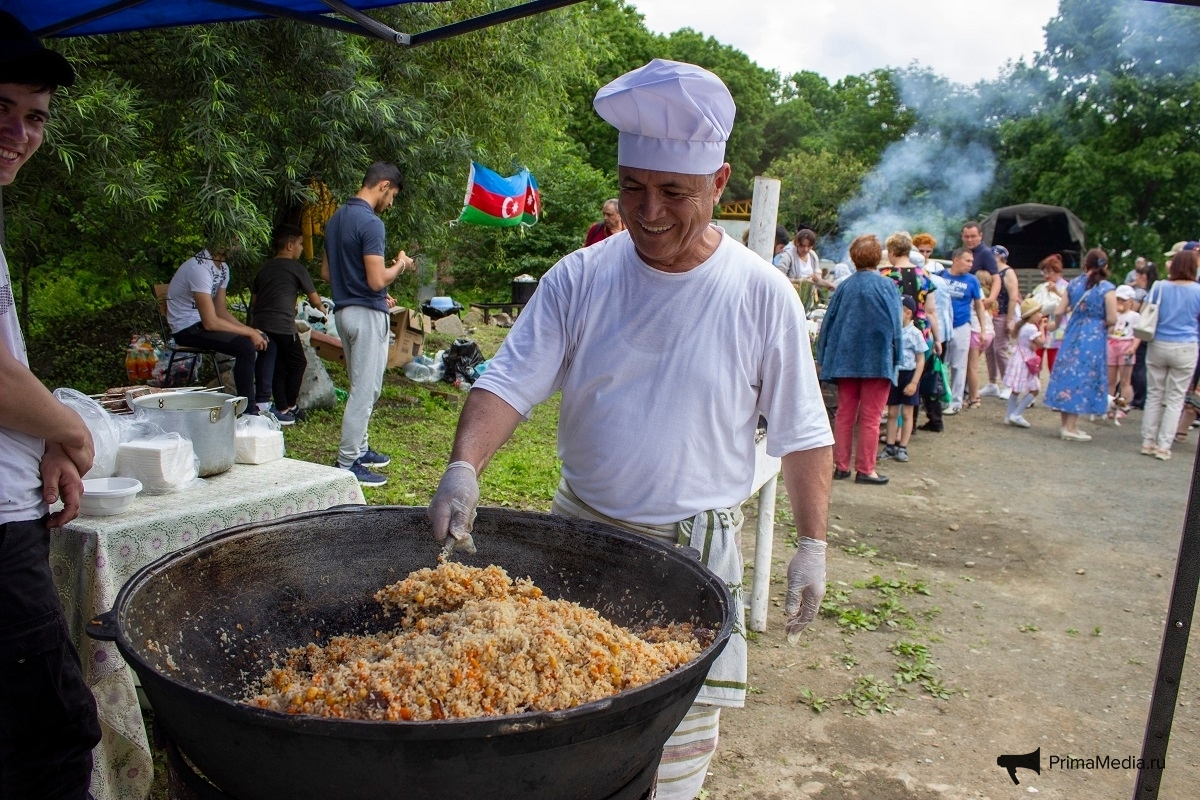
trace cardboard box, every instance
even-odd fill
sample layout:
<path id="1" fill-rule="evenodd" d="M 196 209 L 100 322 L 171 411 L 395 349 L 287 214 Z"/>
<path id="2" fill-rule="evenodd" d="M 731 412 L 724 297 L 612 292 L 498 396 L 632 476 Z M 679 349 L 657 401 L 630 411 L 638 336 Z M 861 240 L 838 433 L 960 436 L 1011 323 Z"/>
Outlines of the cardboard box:
<path id="1" fill-rule="evenodd" d="M 390 310 L 390 329 L 395 338 L 389 349 L 387 364 L 388 368 L 403 367 L 423 352 L 424 335 L 430 331 L 430 321 L 428 317 L 408 308 L 397 307 Z"/>
<path id="2" fill-rule="evenodd" d="M 428 317 L 406 308 L 397 307 L 390 312 L 390 331 L 395 337 L 389 347 L 387 363 L 387 368 L 402 367 L 408 363 L 423 352 L 423 341 L 425 333 L 431 329 Z M 318 331 L 311 331 L 311 345 L 319 356 L 324 360 L 345 363 L 345 356 L 340 339 Z"/>
<path id="3" fill-rule="evenodd" d="M 340 339 L 319 331 L 313 330 L 310 335 L 310 343 L 316 353 L 324 360 L 345 363 L 345 358 Z"/>

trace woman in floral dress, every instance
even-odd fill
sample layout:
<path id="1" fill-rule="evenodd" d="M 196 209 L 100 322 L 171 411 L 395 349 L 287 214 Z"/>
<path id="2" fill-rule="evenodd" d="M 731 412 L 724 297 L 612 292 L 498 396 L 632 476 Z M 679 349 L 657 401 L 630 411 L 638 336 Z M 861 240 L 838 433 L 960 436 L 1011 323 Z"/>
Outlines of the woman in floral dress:
<path id="1" fill-rule="evenodd" d="M 1046 405 L 1061 412 L 1061 438 L 1068 441 L 1090 441 L 1092 436 L 1077 429 L 1079 414 L 1104 414 L 1108 405 L 1106 351 L 1107 330 L 1116 322 L 1115 286 L 1107 280 L 1108 260 L 1104 250 L 1091 249 L 1085 257 L 1084 272 L 1069 283 L 1066 295 L 1061 299 L 1049 327 L 1052 331 L 1069 311 L 1071 316 L 1047 390 Z"/>

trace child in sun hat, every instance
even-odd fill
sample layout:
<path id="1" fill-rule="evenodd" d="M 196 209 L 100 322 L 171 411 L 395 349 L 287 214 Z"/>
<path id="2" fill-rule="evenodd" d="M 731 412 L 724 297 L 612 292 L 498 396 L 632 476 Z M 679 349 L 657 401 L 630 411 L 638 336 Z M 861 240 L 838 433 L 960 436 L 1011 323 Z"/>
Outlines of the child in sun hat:
<path id="1" fill-rule="evenodd" d="M 1113 398 L 1113 408 L 1109 410 L 1108 417 L 1114 421 L 1124 418 L 1126 409 L 1133 396 L 1132 373 L 1136 358 L 1138 341 L 1133 334 L 1133 327 L 1140 319 L 1140 314 L 1132 308 L 1137 295 L 1132 286 L 1122 285 L 1115 290 L 1117 315 L 1117 321 L 1109 333 L 1107 341 L 1107 358 L 1109 385 L 1109 393 Z"/>
<path id="2" fill-rule="evenodd" d="M 1012 389 L 1007 406 L 1005 424 L 1026 428 L 1031 425 L 1022 415 L 1032 404 L 1040 388 L 1041 360 L 1037 350 L 1044 346 L 1042 303 L 1038 299 L 1030 297 L 1022 301 L 1019 311 L 1020 315 L 1013 325 L 1012 334 L 1016 344 L 1003 379 L 1005 384 Z"/>

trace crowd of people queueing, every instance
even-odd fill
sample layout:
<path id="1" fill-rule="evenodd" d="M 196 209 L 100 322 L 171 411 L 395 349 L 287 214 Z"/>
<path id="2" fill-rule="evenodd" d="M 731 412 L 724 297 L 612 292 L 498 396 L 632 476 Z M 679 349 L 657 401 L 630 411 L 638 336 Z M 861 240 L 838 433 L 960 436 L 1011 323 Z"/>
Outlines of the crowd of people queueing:
<path id="1" fill-rule="evenodd" d="M 913 429 L 942 432 L 947 418 L 980 407 L 985 396 L 1006 400 L 1005 425 L 1031 428 L 1024 414 L 1037 400 L 1048 372 L 1043 403 L 1060 414 L 1060 439 L 1085 443 L 1093 437 L 1078 426 L 1082 415 L 1120 425 L 1134 408 L 1142 411 L 1142 454 L 1168 461 L 1173 442 L 1185 440 L 1200 411 L 1196 387 L 1200 374 L 1200 242 L 1179 242 L 1167 255 L 1165 280 L 1156 265 L 1140 257 L 1121 287 L 1109 282 L 1109 259 L 1101 248 L 1087 251 L 1078 276 L 1066 281 L 1062 256 L 1050 253 L 1038 265 L 1042 280 L 1024 297 L 1006 247 L 985 245 L 979 225 L 970 221 L 962 227 L 962 245 L 953 250 L 948 268 L 931 257 L 938 243 L 931 235 L 894 232 L 882 245 L 874 235 L 856 237 L 847 253 L 854 272 L 844 264 L 824 275 L 811 251 L 816 236 L 802 229 L 789 244 L 785 230 L 777 238 L 775 266 L 806 288 L 811 308 L 822 289 L 830 290 L 814 352 L 821 381 L 837 384 L 834 478 L 879 485 L 889 480 L 875 470 L 878 460 L 908 461 Z M 1156 323 L 1149 342 L 1136 336 L 1145 306 L 1153 306 Z M 917 425 L 922 407 L 927 420 Z M 987 384 L 980 385 L 986 363 Z"/>

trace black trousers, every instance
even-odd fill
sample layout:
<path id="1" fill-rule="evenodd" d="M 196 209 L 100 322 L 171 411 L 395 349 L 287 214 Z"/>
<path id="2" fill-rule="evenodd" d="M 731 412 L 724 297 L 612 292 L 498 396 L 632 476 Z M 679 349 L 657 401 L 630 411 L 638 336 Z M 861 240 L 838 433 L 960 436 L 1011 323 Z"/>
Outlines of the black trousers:
<path id="1" fill-rule="evenodd" d="M 267 336 L 270 341 L 273 364 L 273 375 L 272 388 L 275 406 L 281 410 L 290 408 L 297 403 L 307 363 L 304 348 L 298 334 L 279 334 L 267 332 Z"/>
<path id="2" fill-rule="evenodd" d="M 933 357 L 926 359 L 921 379 L 918 385 L 918 393 L 925 409 L 929 424 L 936 429 L 940 429 L 944 426 L 942 403 L 933 394 L 935 383 L 935 373 L 933 367 Z M 918 420 L 914 411 L 914 423 Z"/>
<path id="3" fill-rule="evenodd" d="M 1132 406 L 1140 409 L 1144 408 L 1147 388 L 1146 358 L 1148 342 L 1140 341 L 1136 351 L 1136 360 L 1131 375 L 1131 382 L 1133 390 Z"/>
<path id="4" fill-rule="evenodd" d="M 83 678 L 79 656 L 71 640 L 49 566 L 49 533 L 45 519 L 0 524 L 0 800 L 83 800 L 88 797 L 92 766 L 92 750 L 101 739 L 101 731 L 94 699 Z"/>
<path id="5" fill-rule="evenodd" d="M 207 331 L 199 323 L 174 333 L 173 337 L 179 345 L 210 350 L 232 356 L 236 359 L 233 371 L 236 390 L 238 394 L 245 397 L 251 402 L 268 403 L 270 399 L 271 373 L 267 360 L 259 358 L 253 342 L 249 337 L 223 331 Z"/>

